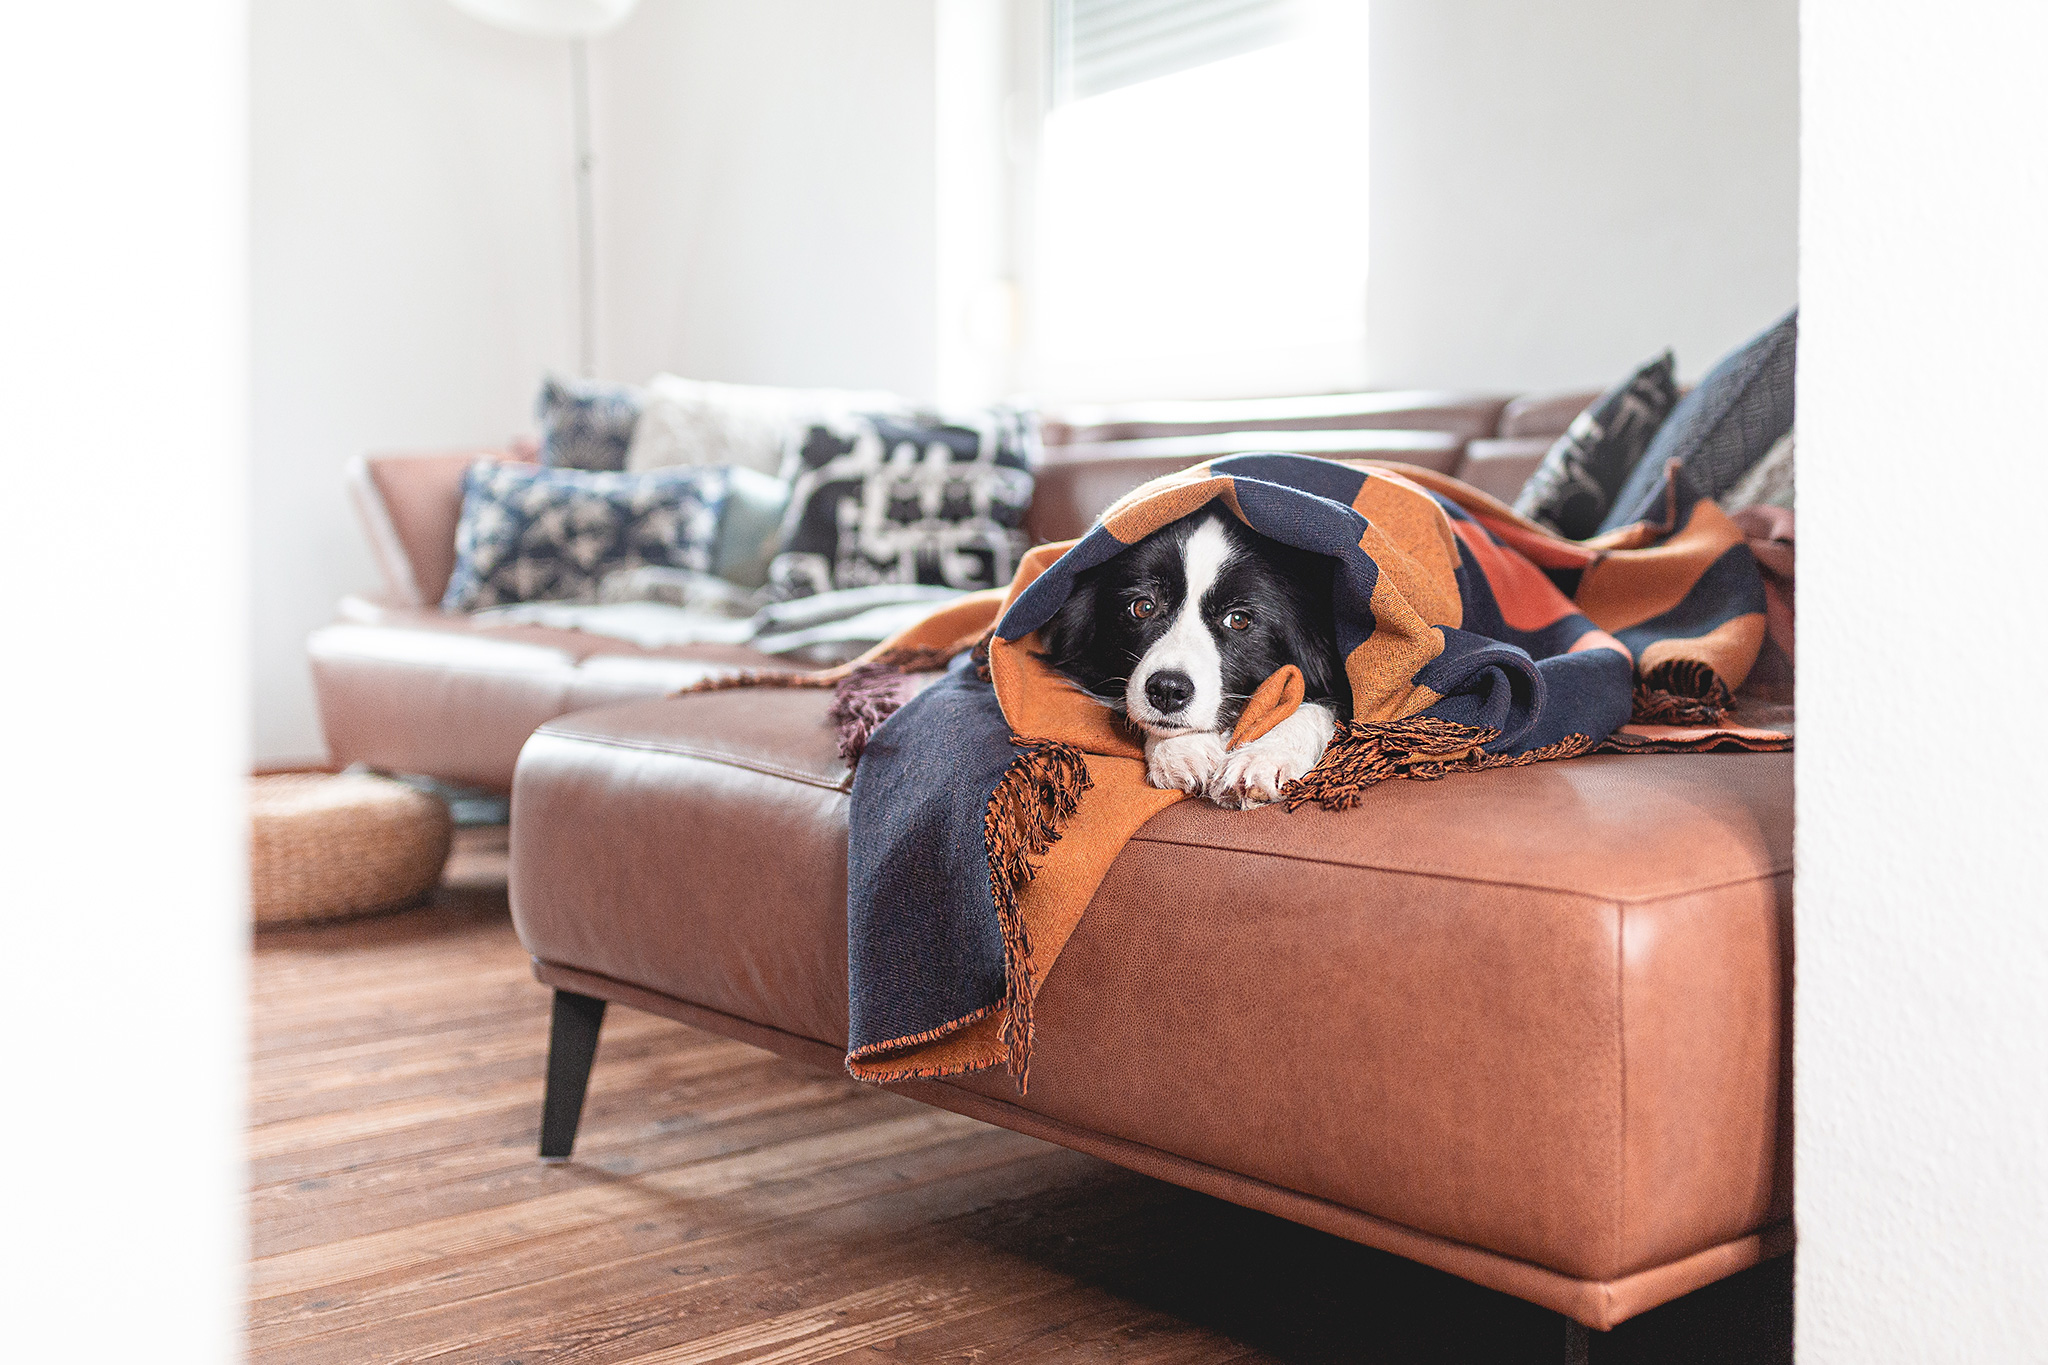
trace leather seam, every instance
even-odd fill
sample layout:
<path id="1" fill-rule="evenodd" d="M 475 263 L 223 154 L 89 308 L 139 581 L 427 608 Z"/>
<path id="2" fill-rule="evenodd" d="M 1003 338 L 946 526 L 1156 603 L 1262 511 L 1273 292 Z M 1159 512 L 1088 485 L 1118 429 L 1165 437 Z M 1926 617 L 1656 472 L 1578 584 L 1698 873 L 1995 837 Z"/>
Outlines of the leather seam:
<path id="1" fill-rule="evenodd" d="M 1615 987 L 1617 1077 L 1616 1156 L 1615 1228 L 1611 1264 L 1618 1267 L 1625 1264 L 1628 1133 L 1628 1074 L 1626 1030 L 1627 1010 L 1626 938 L 1628 922 L 1628 907 L 1618 903 L 1613 906 L 1615 918 Z"/>
<path id="2" fill-rule="evenodd" d="M 536 734 L 611 748 L 667 754 L 710 762 L 781 778 L 831 791 L 844 792 L 848 789 L 846 779 L 829 781 L 822 776 L 730 753 L 674 743 L 657 743 L 593 734 L 551 726 L 542 726 Z"/>
<path id="3" fill-rule="evenodd" d="M 1777 866 L 1717 882 L 1633 895 L 1588 891 L 1572 887 L 1455 873 L 1433 868 L 1398 867 L 1314 857 L 1290 852 L 1243 848 L 1140 834 L 1129 841 L 1230 853 L 1360 871 L 1566 895 L 1615 906 L 1646 906 L 1691 895 L 1769 880 L 1792 874 L 1792 866 Z"/>

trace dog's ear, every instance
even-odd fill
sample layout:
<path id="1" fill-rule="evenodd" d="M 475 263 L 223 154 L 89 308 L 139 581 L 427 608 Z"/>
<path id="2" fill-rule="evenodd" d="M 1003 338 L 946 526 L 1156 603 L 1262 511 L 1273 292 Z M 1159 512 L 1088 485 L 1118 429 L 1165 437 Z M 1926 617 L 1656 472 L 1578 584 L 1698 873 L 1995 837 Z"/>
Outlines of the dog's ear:
<path id="1" fill-rule="evenodd" d="M 1057 669 L 1074 662 L 1086 649 L 1094 633 L 1097 584 L 1092 577 L 1079 577 L 1069 597 L 1038 632 L 1043 649 L 1043 657 Z"/>
<path id="2" fill-rule="evenodd" d="M 1328 557 L 1301 552 L 1289 577 L 1297 589 L 1296 610 L 1291 614 L 1287 642 L 1291 658 L 1303 671 L 1305 693 L 1311 699 L 1336 699 L 1348 715 L 1350 688 L 1336 647 L 1333 597 L 1335 565 Z"/>

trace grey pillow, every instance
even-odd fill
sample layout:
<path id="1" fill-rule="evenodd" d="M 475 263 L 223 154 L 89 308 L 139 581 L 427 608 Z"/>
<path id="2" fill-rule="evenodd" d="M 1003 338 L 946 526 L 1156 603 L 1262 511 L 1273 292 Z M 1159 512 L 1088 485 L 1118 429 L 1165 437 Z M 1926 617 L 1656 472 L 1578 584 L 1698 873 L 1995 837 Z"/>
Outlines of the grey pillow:
<path id="1" fill-rule="evenodd" d="M 644 405 L 644 393 L 635 386 L 589 380 L 564 381 L 551 376 L 545 379 L 535 407 L 541 426 L 541 462 L 548 466 L 600 471 L 616 471 L 625 469 L 627 453 Z"/>
<path id="2" fill-rule="evenodd" d="M 1670 460 L 1679 460 L 1687 485 L 1702 498 L 1720 498 L 1793 427 L 1797 332 L 1797 309 L 1721 361 L 1675 408 L 1656 434 L 1599 528 L 1603 532 L 1657 516 L 1666 491 L 1666 471 Z"/>
<path id="3" fill-rule="evenodd" d="M 1570 539 L 1583 539 L 1596 533 L 1619 491 L 1678 402 L 1673 355 L 1669 350 L 1640 368 L 1581 412 L 1552 446 L 1516 498 L 1515 510 Z"/>

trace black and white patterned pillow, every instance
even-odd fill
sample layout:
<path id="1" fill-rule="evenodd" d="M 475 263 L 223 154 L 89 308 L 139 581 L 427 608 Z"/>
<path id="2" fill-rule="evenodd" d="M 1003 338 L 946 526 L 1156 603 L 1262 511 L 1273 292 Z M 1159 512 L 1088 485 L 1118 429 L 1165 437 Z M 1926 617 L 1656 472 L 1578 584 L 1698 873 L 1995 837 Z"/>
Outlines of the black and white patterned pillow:
<path id="1" fill-rule="evenodd" d="M 1030 502 L 1040 447 L 1036 414 L 1008 407 L 993 407 L 970 414 L 873 414 L 808 426 L 785 460 L 784 475 L 793 490 L 778 552 L 770 565 L 770 587 L 783 599 L 876 584 L 920 584 L 978 590 L 1008 583 L 1029 540 L 1020 527 Z"/>
<path id="2" fill-rule="evenodd" d="M 597 600 L 599 580 L 614 570 L 653 566 L 709 572 L 728 480 L 724 466 L 699 467 L 632 474 L 559 469 L 479 460 L 465 473 L 463 502 L 456 537 L 457 561 L 442 603 L 445 610 L 466 611 L 519 602 L 568 599 Z"/>
<path id="3" fill-rule="evenodd" d="M 1516 498 L 1515 510 L 1570 539 L 1584 539 L 1595 534 L 1627 479 L 1678 402 L 1673 353 L 1668 350 L 1641 367 L 1579 414 L 1553 445 Z"/>
<path id="4" fill-rule="evenodd" d="M 544 382 L 535 407 L 541 426 L 541 461 L 555 467 L 605 471 L 624 470 L 630 444 L 645 403 L 644 391 L 633 386 L 588 380 L 565 381 L 549 376 Z"/>

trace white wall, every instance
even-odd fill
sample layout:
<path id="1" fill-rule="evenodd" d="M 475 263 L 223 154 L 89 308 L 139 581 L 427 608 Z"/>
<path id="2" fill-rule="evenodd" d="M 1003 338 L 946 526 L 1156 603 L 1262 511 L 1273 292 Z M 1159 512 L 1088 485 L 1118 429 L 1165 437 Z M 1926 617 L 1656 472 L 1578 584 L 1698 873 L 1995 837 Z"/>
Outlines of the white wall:
<path id="1" fill-rule="evenodd" d="M 1370 259 L 1367 312 L 1367 378 L 1373 387 L 1454 385 L 1508 390 L 1607 385 L 1667 345 L 1676 346 L 1681 373 L 1692 377 L 1794 304 L 1797 253 L 1798 115 L 1796 0 L 1380 0 L 1372 0 Z"/>
<path id="2" fill-rule="evenodd" d="M 1797 1334 L 1802 1365 L 2038 1362 L 2048 1350 L 2048 907 L 2042 868 L 2048 845 L 2048 753 L 2037 698 L 2048 663 L 2042 623 L 2038 513 L 2048 495 L 2041 428 L 2048 317 L 2048 111 L 2038 73 L 2048 17 L 2034 0 L 1931 8 L 1898 0 L 1805 0 L 1800 404 L 1801 594 L 1796 1031 Z"/>
<path id="3" fill-rule="evenodd" d="M 926 396 L 936 385 L 934 0 L 652 0 L 596 48 L 603 313 L 602 370 L 636 380 L 661 370 L 737 382 L 888 388 Z"/>
<path id="4" fill-rule="evenodd" d="M 568 46 L 499 32 L 436 0 L 255 0 L 252 33 L 254 331 L 253 592 L 254 748 L 260 762 L 317 755 L 322 749 L 302 643 L 344 593 L 375 587 L 374 571 L 341 489 L 342 462 L 363 450 L 489 443 L 526 429 L 542 371 L 572 369 L 576 350 Z M 936 387 L 934 0 L 652 0 L 593 48 L 600 267 L 598 365 L 604 375 L 637 380 L 663 369 L 734 381 L 886 387 L 926 395 Z"/>
<path id="5" fill-rule="evenodd" d="M 306 633 L 329 620 L 340 595 L 377 586 L 368 552 L 346 505 L 340 474 L 347 457 L 372 449 L 434 448 L 500 440 L 525 428 L 541 371 L 574 364 L 568 49 L 492 30 L 437 0 L 255 0 L 251 20 L 253 340 L 252 582 L 253 744 L 259 762 L 322 752 L 303 646 Z"/>
<path id="6" fill-rule="evenodd" d="M 235 0 L 11 7 L 0 128 L 8 211 L 0 216 L 0 399 L 8 413 L 7 498 L 15 513 L 0 544 L 0 572 L 14 585 L 0 704 L 10 721 L 0 788 L 0 909 L 15 970 L 0 998 L 0 1036 L 6 1039 L 0 1311 L 10 1361 L 144 1361 L 214 1365 L 239 1358 L 245 1237 L 242 1103 L 246 984 L 242 613 L 246 368 L 244 13 Z"/>

